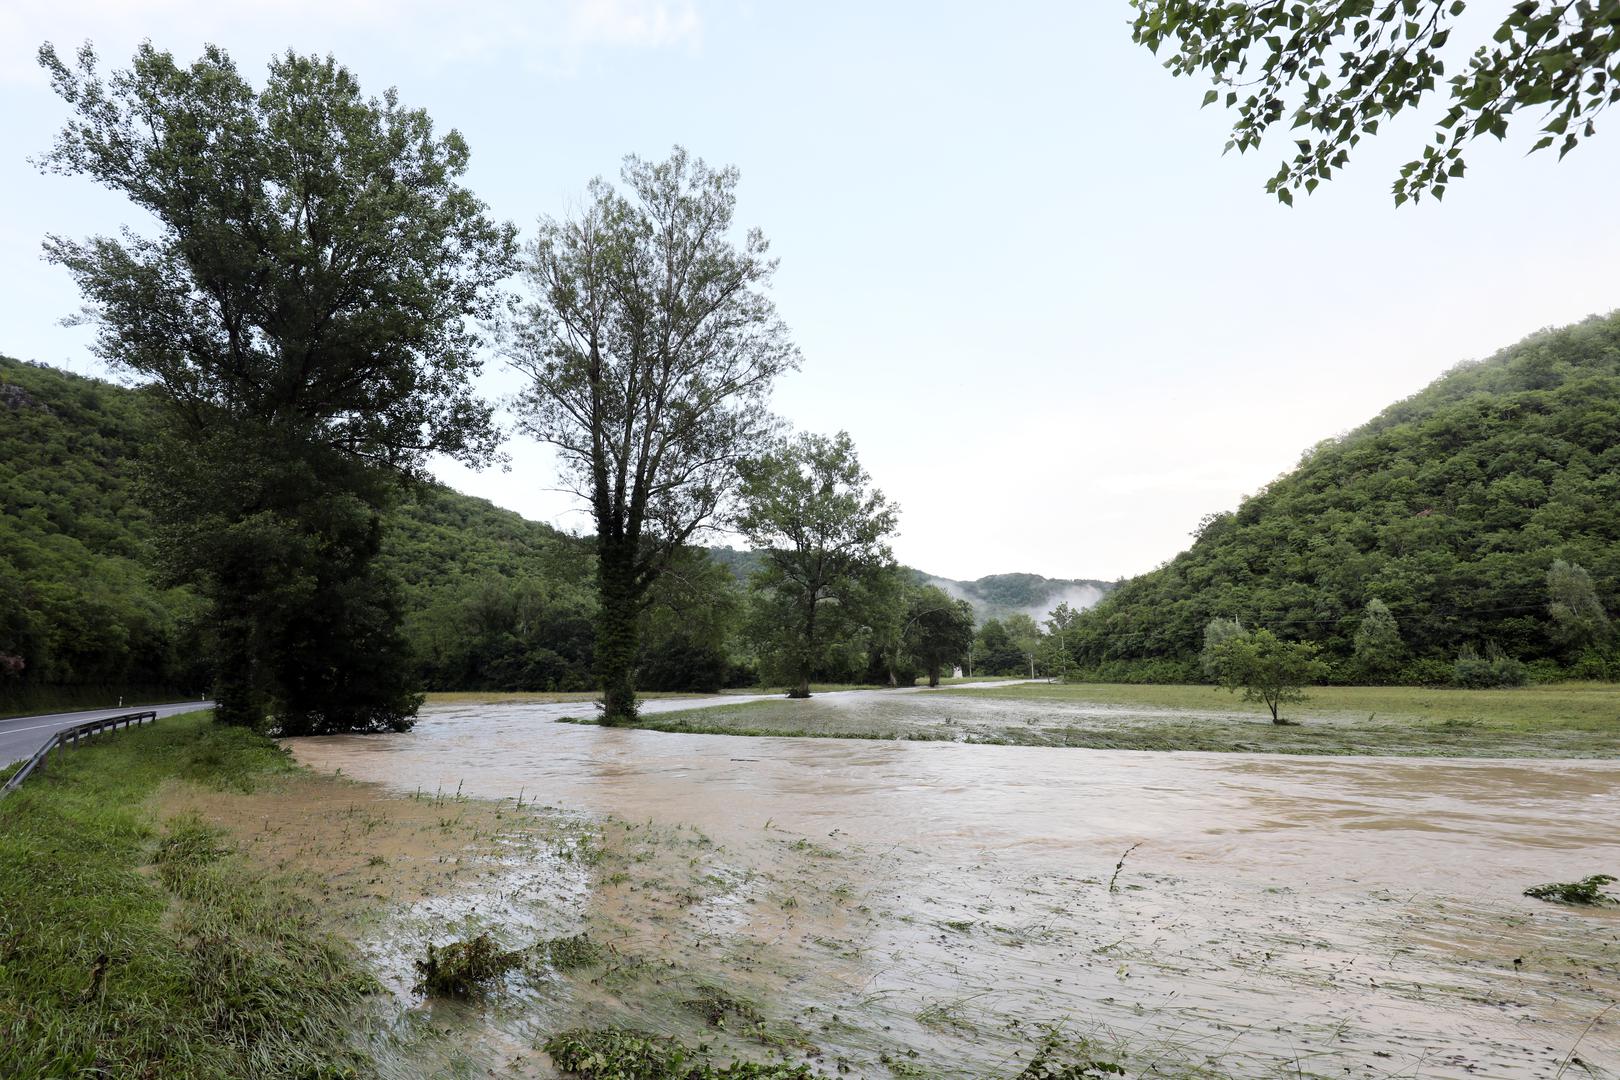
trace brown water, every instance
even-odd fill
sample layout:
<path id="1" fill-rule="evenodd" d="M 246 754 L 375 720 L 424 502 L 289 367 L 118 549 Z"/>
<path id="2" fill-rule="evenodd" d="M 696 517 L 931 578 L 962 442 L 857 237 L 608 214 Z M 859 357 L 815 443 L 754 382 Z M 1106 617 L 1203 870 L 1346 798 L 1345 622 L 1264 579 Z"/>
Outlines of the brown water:
<path id="1" fill-rule="evenodd" d="M 1307 758 L 670 734 L 553 723 L 578 705 L 431 707 L 408 735 L 290 741 L 305 764 L 396 788 L 542 802 L 599 819 L 693 826 L 715 842 L 711 851 L 626 857 L 648 880 L 589 881 L 501 905 L 503 915 L 537 927 L 610 926 L 641 952 L 730 979 L 811 1036 L 824 1066 L 842 1059 L 858 1075 L 888 1075 L 878 1056 L 909 1048 L 933 1075 L 1011 1075 L 1036 1023 L 1058 1022 L 1149 1070 L 1212 1068 L 1225 1075 L 1582 1076 L 1620 1073 L 1620 973 L 1620 920 L 1613 911 L 1559 908 L 1522 897 L 1526 885 L 1620 870 L 1620 766 L 1613 763 Z M 634 1023 L 653 1008 L 628 991 L 556 985 L 523 1010 L 478 1015 L 491 1040 L 510 1044 L 581 1011 Z M 465 896 L 442 901 L 462 916 L 481 908 Z M 1107 885 L 1123 852 L 1135 845 L 1115 884 Z M 658 712 L 688 703 L 648 702 Z"/>

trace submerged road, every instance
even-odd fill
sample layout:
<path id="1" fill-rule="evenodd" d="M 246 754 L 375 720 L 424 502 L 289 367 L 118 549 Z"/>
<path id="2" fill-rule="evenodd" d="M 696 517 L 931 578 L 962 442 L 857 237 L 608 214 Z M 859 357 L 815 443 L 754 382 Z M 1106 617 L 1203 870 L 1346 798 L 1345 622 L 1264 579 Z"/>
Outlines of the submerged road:
<path id="1" fill-rule="evenodd" d="M 74 712 L 46 714 L 0 720 L 0 766 L 29 757 L 46 742 L 54 731 L 99 718 L 141 711 L 155 711 L 160 718 L 212 707 L 211 701 L 149 705 L 131 705 L 120 708 L 107 708 Z"/>

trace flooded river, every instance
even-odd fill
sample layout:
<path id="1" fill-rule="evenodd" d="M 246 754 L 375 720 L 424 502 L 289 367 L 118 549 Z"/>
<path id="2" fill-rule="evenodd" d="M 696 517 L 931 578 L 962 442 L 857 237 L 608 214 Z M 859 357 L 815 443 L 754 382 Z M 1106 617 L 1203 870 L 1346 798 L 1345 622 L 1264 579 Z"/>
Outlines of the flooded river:
<path id="1" fill-rule="evenodd" d="M 1620 870 L 1620 764 L 1601 762 L 1303 758 L 903 742 L 687 735 L 555 723 L 579 705 L 431 706 L 408 735 L 290 740 L 302 763 L 397 789 L 539 802 L 604 823 L 602 844 L 631 844 L 631 822 L 665 831 L 691 827 L 712 849 L 625 855 L 626 872 L 532 895 L 519 923 L 623 934 L 623 948 L 691 967 L 696 956 L 796 1025 L 824 1068 L 840 1063 L 858 1075 L 959 1075 L 1012 1075 L 1038 1024 L 1057 1024 L 1151 1074 L 1266 1076 L 1606 1076 L 1620 1074 L 1620 968 L 1620 919 L 1612 909 L 1569 909 L 1523 898 L 1527 885 Z M 555 988 L 576 1010 L 632 1024 L 652 1007 L 624 992 Z M 572 1006 L 534 1001 L 534 1009 L 490 1013 L 477 1020 L 519 1044 Z M 650 712 L 684 707 L 686 702 L 647 702 Z"/>

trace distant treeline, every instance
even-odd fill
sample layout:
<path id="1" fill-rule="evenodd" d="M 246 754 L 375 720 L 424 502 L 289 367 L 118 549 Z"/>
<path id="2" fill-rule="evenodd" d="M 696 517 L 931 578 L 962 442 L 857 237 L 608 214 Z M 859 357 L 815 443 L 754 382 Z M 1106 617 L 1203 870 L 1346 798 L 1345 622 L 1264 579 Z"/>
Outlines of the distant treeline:
<path id="1" fill-rule="evenodd" d="M 1371 601 L 1382 601 L 1399 631 L 1399 657 L 1376 676 L 1385 681 L 1444 683 L 1497 657 L 1535 677 L 1620 678 L 1620 654 L 1610 619 L 1620 595 L 1620 313 L 1531 337 L 1485 361 L 1462 365 L 1360 428 L 1311 448 L 1297 467 L 1230 512 L 1205 517 L 1191 548 L 1160 568 L 1126 582 L 1076 622 L 1066 641 L 1083 677 L 1108 680 L 1189 681 L 1207 677 L 1199 659 L 1211 621 L 1223 620 L 1320 645 L 1331 679 L 1357 682 L 1370 674 L 1357 658 L 1356 639 Z"/>

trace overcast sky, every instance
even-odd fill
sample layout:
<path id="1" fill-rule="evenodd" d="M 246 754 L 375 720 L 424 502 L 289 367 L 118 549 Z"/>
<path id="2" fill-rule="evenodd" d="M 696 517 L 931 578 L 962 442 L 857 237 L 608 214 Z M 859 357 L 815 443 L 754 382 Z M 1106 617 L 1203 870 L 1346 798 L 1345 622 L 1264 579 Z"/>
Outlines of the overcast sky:
<path id="1" fill-rule="evenodd" d="M 1012 571 L 1107 579 L 1146 571 L 1181 550 L 1202 513 L 1228 508 L 1291 466 L 1307 446 L 1358 424 L 1462 360 L 1484 356 L 1532 331 L 1620 306 L 1620 132 L 1604 131 L 1560 164 L 1548 153 L 1525 157 L 1532 133 L 1472 150 L 1470 174 L 1439 205 L 1393 208 L 1388 183 L 1427 136 L 1422 122 L 1392 125 L 1336 180 L 1288 211 L 1261 190 L 1287 141 L 1245 158 L 1220 156 L 1229 117 L 1198 107 L 1206 84 L 1173 78 L 1131 41 L 1125 0 L 985 4 L 458 0 L 57 0 L 0 7 L 0 353 L 100 374 L 85 331 L 59 325 L 78 305 L 69 277 L 38 257 L 43 235 L 110 232 L 134 212 L 85 180 L 40 176 L 24 159 L 46 148 L 65 115 L 32 56 L 44 39 L 67 51 L 91 38 L 107 63 L 124 64 L 142 36 L 190 61 L 211 40 L 253 74 L 279 49 L 334 53 L 374 92 L 390 86 L 471 143 L 470 183 L 498 215 L 529 231 L 537 215 L 577 207 L 589 177 L 616 174 L 622 155 L 662 156 L 673 143 L 742 171 L 741 221 L 763 228 L 781 262 L 775 295 L 805 354 L 804 370 L 780 383 L 776 408 L 800 428 L 850 431 L 869 471 L 902 509 L 901 561 L 955 579 Z M 514 439 L 511 471 L 439 470 L 454 487 L 577 532 L 590 523 L 555 487 L 548 455 Z M 492 365 L 490 392 L 512 389 L 512 376 Z"/>

